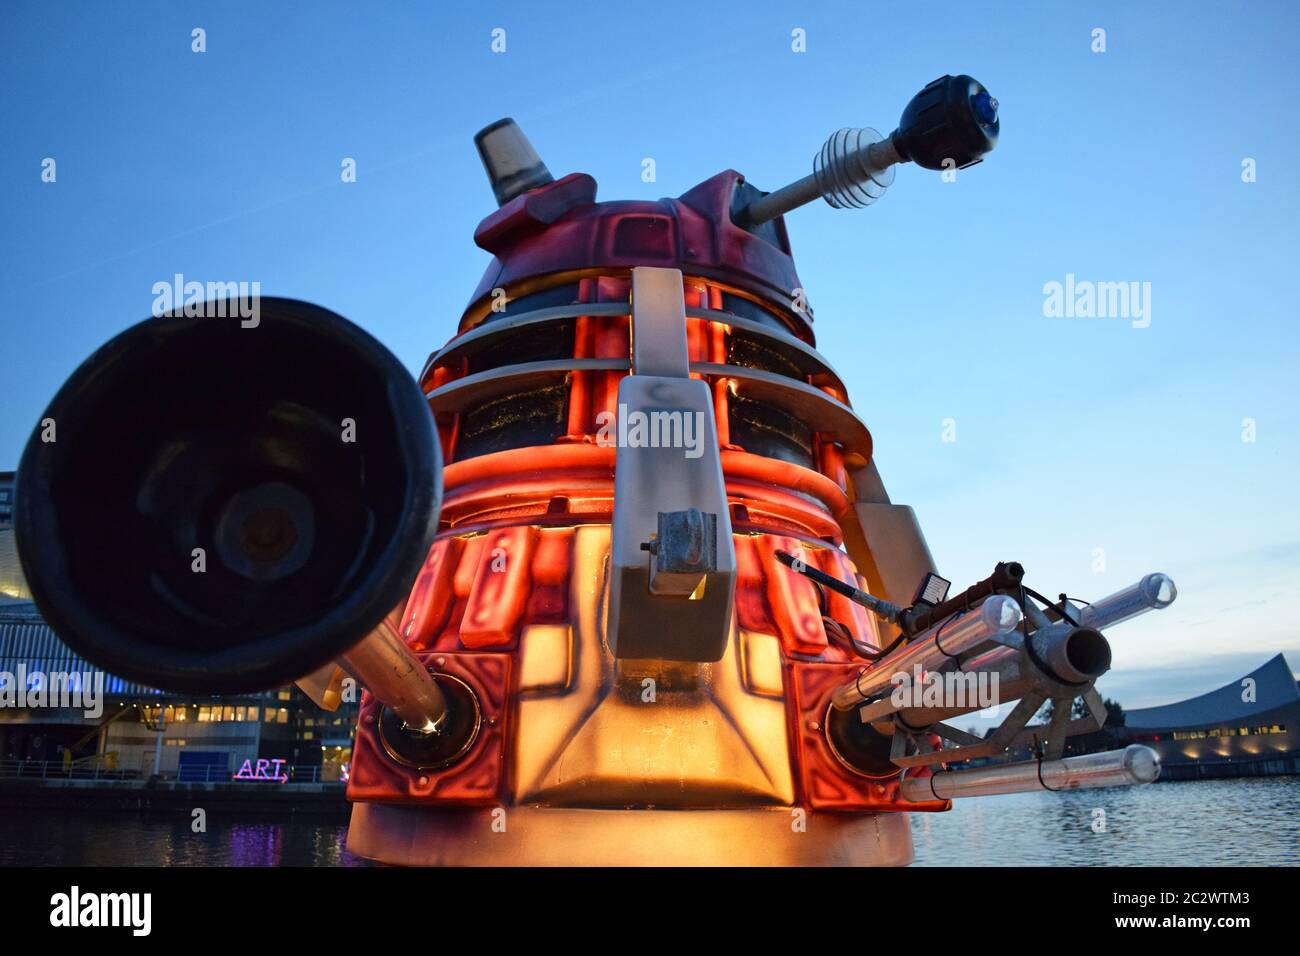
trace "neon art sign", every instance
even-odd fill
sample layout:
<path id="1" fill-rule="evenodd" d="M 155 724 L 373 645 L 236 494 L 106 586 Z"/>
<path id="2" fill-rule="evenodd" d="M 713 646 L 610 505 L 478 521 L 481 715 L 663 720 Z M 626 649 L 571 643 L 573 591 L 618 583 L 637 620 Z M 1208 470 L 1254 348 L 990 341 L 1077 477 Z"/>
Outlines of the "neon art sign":
<path id="1" fill-rule="evenodd" d="M 267 760 L 259 757 L 255 762 L 251 760 L 245 760 L 239 771 L 232 776 L 234 780 L 258 781 L 284 783 L 288 781 L 287 772 L 282 772 L 282 768 L 286 761 L 279 758 Z"/>

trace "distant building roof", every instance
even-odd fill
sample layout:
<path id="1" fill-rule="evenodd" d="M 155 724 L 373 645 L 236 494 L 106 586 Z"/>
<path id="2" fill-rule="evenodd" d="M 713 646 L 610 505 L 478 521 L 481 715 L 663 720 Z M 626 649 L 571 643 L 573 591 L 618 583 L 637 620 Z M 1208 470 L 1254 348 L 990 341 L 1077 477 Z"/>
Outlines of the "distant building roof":
<path id="1" fill-rule="evenodd" d="M 1279 653 L 1250 674 L 1208 693 L 1179 702 L 1155 707 L 1125 711 L 1125 727 L 1138 729 L 1197 727 L 1240 720 L 1300 701 L 1300 685 L 1283 655 Z M 1249 702 L 1242 699 L 1247 678 L 1254 681 L 1254 700 Z"/>
<path id="2" fill-rule="evenodd" d="M 50 673 L 84 673 L 99 670 L 74 652 L 57 637 L 32 602 L 0 603 L 0 672 L 16 675 L 21 665 L 29 676 L 35 672 Z M 111 694 L 138 696 L 158 695 L 161 691 L 106 673 L 105 688 Z"/>

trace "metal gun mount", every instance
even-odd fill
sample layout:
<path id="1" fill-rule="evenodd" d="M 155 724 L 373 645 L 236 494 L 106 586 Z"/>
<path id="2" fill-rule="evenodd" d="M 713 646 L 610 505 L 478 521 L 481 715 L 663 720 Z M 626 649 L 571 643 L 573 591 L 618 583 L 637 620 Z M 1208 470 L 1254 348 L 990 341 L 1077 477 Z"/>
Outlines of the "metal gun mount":
<path id="1" fill-rule="evenodd" d="M 992 575 L 953 598 L 934 604 L 919 600 L 909 609 L 891 605 L 781 552 L 782 563 L 900 626 L 900 637 L 853 680 L 836 689 L 824 723 L 830 748 L 848 765 L 870 776 L 994 756 L 1026 743 L 1034 745 L 1038 759 L 1025 763 L 942 773 L 904 780 L 902 796 L 913 801 L 1035 789 L 1056 789 L 1152 782 L 1160 770 L 1155 753 L 1143 747 L 1062 760 L 1066 737 L 1102 728 L 1107 714 L 1094 682 L 1111 667 L 1111 648 L 1102 630 L 1145 612 L 1170 606 L 1178 594 L 1172 579 L 1157 572 L 1094 604 L 1079 605 L 1063 595 L 1055 605 L 1022 585 L 1023 569 L 1018 563 L 999 564 Z M 990 706 L 975 699 L 974 686 L 981 680 L 998 686 L 998 702 L 1019 701 L 994 732 L 982 739 L 953 727 L 946 721 Z M 909 694 L 893 694 L 922 672 L 952 688 L 961 685 L 960 699 L 918 704 Z M 1047 700 L 1053 702 L 1049 723 L 1033 725 L 1029 722 Z M 1076 699 L 1083 699 L 1086 716 L 1071 718 Z M 932 746 L 932 735 L 955 746 Z"/>
<path id="2" fill-rule="evenodd" d="M 1100 630 L 1147 610 L 1166 607 L 1176 598 L 1176 588 L 1169 577 L 1156 573 L 1094 605 L 1081 607 L 1067 600 L 1043 610 L 1027 595 L 1012 603 L 1019 626 L 970 642 L 951 660 L 936 661 L 936 672 L 996 676 L 1002 700 L 1018 700 L 1018 704 L 994 732 L 982 741 L 943 722 L 981 707 L 893 708 L 889 700 L 871 702 L 857 710 L 861 724 L 891 719 L 896 733 L 891 758 L 897 766 L 912 767 L 992 756 L 1025 743 L 1042 741 L 1042 760 L 1061 758 L 1066 737 L 1102 728 L 1107 714 L 1094 682 L 1111 667 L 1111 648 Z M 938 633 L 946 627 L 956 630 L 961 618 L 935 627 L 932 645 L 943 655 L 953 650 L 946 635 L 939 649 Z M 1050 700 L 1053 706 L 1050 723 L 1041 726 L 1028 724 L 1043 704 Z M 927 742 L 931 733 L 959 745 L 952 749 L 932 749 Z M 1074 701 L 1082 698 L 1088 715 L 1077 719 L 1071 717 Z M 908 742 L 916 746 L 916 753 L 903 753 Z"/>

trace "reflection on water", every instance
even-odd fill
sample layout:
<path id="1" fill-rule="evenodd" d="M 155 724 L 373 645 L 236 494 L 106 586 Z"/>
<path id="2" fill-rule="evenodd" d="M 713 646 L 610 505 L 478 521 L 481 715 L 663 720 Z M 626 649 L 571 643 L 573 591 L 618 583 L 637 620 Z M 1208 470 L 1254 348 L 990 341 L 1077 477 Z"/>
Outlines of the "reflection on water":
<path id="1" fill-rule="evenodd" d="M 1160 783 L 1146 787 L 1101 789 L 1058 793 L 1035 792 L 955 801 L 953 810 L 943 814 L 915 814 L 911 816 L 917 864 L 968 866 L 1017 865 L 1131 866 L 1300 865 L 1300 776 Z M 1104 810 L 1104 832 L 1093 831 L 1098 809 Z"/>
<path id="2" fill-rule="evenodd" d="M 1146 787 L 1012 795 L 957 801 L 949 814 L 911 814 L 917 864 L 969 866 L 1010 865 L 1300 865 L 1300 776 L 1158 784 Z M 209 813 L 207 833 L 192 833 L 188 816 L 92 813 L 67 810 L 36 811 L 11 809 L 0 811 L 0 865 L 85 865 L 356 866 L 368 864 L 345 851 L 346 824 L 312 819 L 229 819 L 228 815 Z M 1092 829 L 1098 808 L 1105 811 L 1105 832 Z"/>
<path id="3" fill-rule="evenodd" d="M 221 820 L 215 812 L 208 815 L 207 833 L 192 833 L 189 817 L 120 813 L 93 815 L 71 810 L 50 811 L 8 810 L 0 814 L 0 865 L 275 866 L 279 865 L 362 866 L 368 863 L 345 850 L 346 824 L 309 818 Z"/>

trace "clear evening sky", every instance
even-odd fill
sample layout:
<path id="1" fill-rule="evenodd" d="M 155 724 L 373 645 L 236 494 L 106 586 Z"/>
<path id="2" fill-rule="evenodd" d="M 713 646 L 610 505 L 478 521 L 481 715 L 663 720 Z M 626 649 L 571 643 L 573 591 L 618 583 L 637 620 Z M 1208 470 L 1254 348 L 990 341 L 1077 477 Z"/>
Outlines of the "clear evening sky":
<path id="1" fill-rule="evenodd" d="M 1284 650 L 1300 668 L 1297 375 L 1296 239 L 1300 207 L 1294 65 L 1300 10 L 1294 3 L 468 3 L 46 3 L 0 6 L 0 277 L 4 290 L 0 470 L 15 468 L 24 441 L 62 379 L 105 338 L 149 315 L 156 281 L 260 281 L 263 293 L 311 299 L 365 325 L 415 370 L 450 334 L 489 257 L 470 241 L 475 224 L 495 207 L 470 140 L 474 131 L 505 114 L 517 118 L 555 175 L 589 171 L 606 199 L 675 196 L 727 166 L 768 190 L 806 174 L 825 136 L 844 125 L 892 130 L 909 96 L 942 73 L 972 73 L 1001 100 L 1002 138 L 996 152 L 953 182 L 908 166 L 878 205 L 858 212 L 811 205 L 787 217 L 798 268 L 817 317 L 818 347 L 844 375 L 856 407 L 874 434 L 878 465 L 893 499 L 915 506 L 941 571 L 961 588 L 1004 558 L 1022 561 L 1036 590 L 1098 598 L 1155 569 L 1173 575 L 1181 592 L 1174 608 L 1113 630 L 1115 669 L 1099 686 L 1131 708 L 1210 690 Z M 1150 322 L 1044 316 L 1044 285 L 1076 281 L 1150 283 Z M 356 159 L 357 182 L 341 183 L 341 162 Z M 191 52 L 193 29 L 206 30 L 206 53 Z M 505 29 L 505 53 L 491 51 L 493 29 Z M 642 182 L 643 159 L 654 159 L 657 182 Z M 805 31 L 806 53 L 791 51 L 793 30 Z M 44 159 L 55 159 L 56 181 L 42 182 Z"/>

